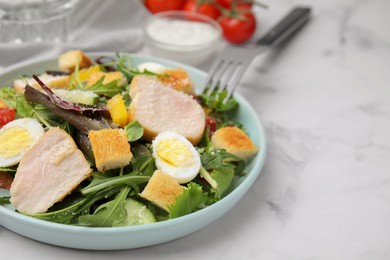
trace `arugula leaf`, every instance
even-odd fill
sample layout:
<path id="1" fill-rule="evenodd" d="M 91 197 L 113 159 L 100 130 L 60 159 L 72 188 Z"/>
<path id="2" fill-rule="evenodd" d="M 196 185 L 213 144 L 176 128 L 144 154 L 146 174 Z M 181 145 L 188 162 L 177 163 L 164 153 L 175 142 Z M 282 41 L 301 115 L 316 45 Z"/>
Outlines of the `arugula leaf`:
<path id="1" fill-rule="evenodd" d="M 129 72 L 134 76 L 138 75 L 151 76 L 169 77 L 171 75 L 167 74 L 163 74 L 152 72 L 146 69 L 142 71 L 134 70 L 130 70 Z"/>
<path id="2" fill-rule="evenodd" d="M 2 87 L 4 88 L 0 88 L 0 99 L 4 101 L 8 107 L 16 108 L 16 104 L 17 100 L 19 94 L 17 94 L 14 88 L 10 87 Z"/>
<path id="3" fill-rule="evenodd" d="M 151 144 L 145 143 L 147 144 L 136 144 L 133 146 L 132 147 L 132 152 L 134 157 L 152 157 Z"/>
<path id="4" fill-rule="evenodd" d="M 122 56 L 118 53 L 116 53 L 116 55 L 118 58 L 118 59 L 115 64 L 117 68 L 118 71 L 122 72 L 122 73 L 126 78 L 128 82 L 131 82 L 132 77 L 133 79 L 134 74 L 131 73 L 132 61 L 130 56 L 128 55 L 122 55 Z"/>
<path id="5" fill-rule="evenodd" d="M 124 129 L 126 132 L 128 141 L 131 142 L 138 140 L 142 137 L 144 132 L 142 127 L 138 121 L 136 120 L 134 120 L 124 127 Z"/>
<path id="6" fill-rule="evenodd" d="M 79 216 L 78 220 L 80 225 L 99 227 L 110 227 L 119 226 L 125 222 L 127 218 L 127 211 L 125 207 L 126 198 L 131 188 L 127 186 L 123 188 L 117 196 L 112 200 L 99 206 L 91 216 L 91 214 Z"/>
<path id="7" fill-rule="evenodd" d="M 89 185 L 81 190 L 82 194 L 87 195 L 92 194 L 99 191 L 112 189 L 114 187 L 119 187 L 129 185 L 134 188 L 137 189 L 139 185 L 147 182 L 150 178 L 149 176 L 141 176 L 127 175 L 112 177 L 102 178 L 97 175 L 94 172 L 93 176 L 95 177 Z"/>
<path id="8" fill-rule="evenodd" d="M 17 165 L 13 166 L 7 167 L 0 167 L 0 172 L 4 172 L 15 173 L 17 170 Z"/>
<path id="9" fill-rule="evenodd" d="M 205 153 L 201 153 L 201 161 L 203 166 L 206 170 L 225 169 L 229 168 L 233 168 L 236 166 L 230 162 L 235 162 L 242 161 L 242 159 L 235 155 L 231 154 L 227 152 L 223 149 L 215 149 L 217 150 L 206 151 Z"/>
<path id="10" fill-rule="evenodd" d="M 107 198 L 118 192 L 118 189 L 115 188 L 108 191 L 103 191 L 95 193 L 85 197 L 79 195 L 74 198 L 69 198 L 59 205 L 55 205 L 52 210 L 46 213 L 38 214 L 24 214 L 29 216 L 43 220 L 48 221 L 65 224 L 77 224 L 77 220 L 79 216 L 87 214 L 90 212 L 90 209 L 95 202 L 105 198 Z"/>
<path id="11" fill-rule="evenodd" d="M 193 182 L 189 182 L 187 186 L 188 187 L 183 190 L 182 194 L 177 197 L 175 204 L 169 206 L 169 219 L 171 219 L 186 215 L 199 209 L 203 208 L 207 198 L 207 193 L 204 193 L 200 185 Z"/>
<path id="12" fill-rule="evenodd" d="M 131 162 L 133 167 L 133 171 L 132 173 L 133 175 L 142 176 L 147 176 L 151 177 L 156 169 L 154 162 L 154 160 L 152 156 L 148 157 L 144 156 L 146 157 L 133 157 Z"/>
<path id="13" fill-rule="evenodd" d="M 10 204 L 10 197 L 0 197 L 0 205 L 3 205 Z"/>
<path id="14" fill-rule="evenodd" d="M 117 86 L 118 82 L 118 80 L 114 80 L 106 84 L 103 83 L 105 76 L 102 76 L 96 83 L 91 86 L 87 88 L 78 88 L 78 89 L 87 91 L 91 91 L 99 95 L 103 95 L 105 96 L 112 97 L 120 93 L 124 90 L 124 87 Z"/>
<path id="15" fill-rule="evenodd" d="M 209 94 L 202 94 L 200 97 L 203 103 L 209 108 L 218 112 L 226 112 L 232 110 L 236 107 L 238 106 L 238 104 L 236 100 L 232 98 L 229 98 L 226 103 L 224 100 L 227 95 L 227 91 L 226 90 L 220 91 L 216 90 Z"/>

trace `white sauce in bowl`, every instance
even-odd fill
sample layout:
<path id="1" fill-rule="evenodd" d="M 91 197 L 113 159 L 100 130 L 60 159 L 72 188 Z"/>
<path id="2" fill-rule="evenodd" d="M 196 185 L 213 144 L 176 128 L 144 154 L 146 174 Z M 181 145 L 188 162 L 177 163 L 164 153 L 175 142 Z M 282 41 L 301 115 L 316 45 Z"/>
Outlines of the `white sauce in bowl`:
<path id="1" fill-rule="evenodd" d="M 143 29 L 145 40 L 145 47 L 148 53 L 155 56 L 174 60 L 194 66 L 198 66 L 207 60 L 212 58 L 220 45 L 222 37 L 222 29 L 216 21 L 207 16 L 192 12 L 178 11 L 168 11 L 156 14 L 150 17 L 149 21 L 145 25 Z"/>
<path id="2" fill-rule="evenodd" d="M 187 48 L 193 49 L 192 48 L 196 49 L 200 46 L 206 45 L 218 40 L 220 33 L 216 28 L 211 25 L 207 23 L 194 21 L 164 19 L 156 18 L 147 26 L 146 31 L 147 36 L 151 39 L 161 44 L 167 44 L 167 47 L 171 46 Z"/>

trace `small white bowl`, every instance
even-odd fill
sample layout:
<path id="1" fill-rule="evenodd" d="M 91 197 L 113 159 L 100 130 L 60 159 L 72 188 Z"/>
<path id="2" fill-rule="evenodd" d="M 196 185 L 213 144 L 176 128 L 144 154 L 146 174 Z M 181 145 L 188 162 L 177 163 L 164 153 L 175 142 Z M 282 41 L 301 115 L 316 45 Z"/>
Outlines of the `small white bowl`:
<path id="1" fill-rule="evenodd" d="M 155 14 L 149 19 L 144 27 L 145 47 L 150 53 L 156 56 L 171 59 L 194 66 L 200 65 L 213 55 L 216 51 L 222 38 L 222 31 L 218 23 L 210 17 L 193 12 L 177 11 L 168 11 Z"/>

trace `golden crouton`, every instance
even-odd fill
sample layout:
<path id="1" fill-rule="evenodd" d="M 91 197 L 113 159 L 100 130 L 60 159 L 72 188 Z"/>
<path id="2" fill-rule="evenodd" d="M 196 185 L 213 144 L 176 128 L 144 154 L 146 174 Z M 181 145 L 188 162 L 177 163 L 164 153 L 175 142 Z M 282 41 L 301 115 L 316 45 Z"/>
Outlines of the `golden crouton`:
<path id="1" fill-rule="evenodd" d="M 215 148 L 220 149 L 224 149 L 228 152 L 237 156 L 245 160 L 251 157 L 257 152 L 257 148 L 252 141 L 242 130 L 237 127 L 225 127 L 217 130 L 212 136 L 211 141 Z"/>
<path id="2" fill-rule="evenodd" d="M 38 78 L 48 87 L 52 89 L 61 88 L 59 89 L 64 89 L 68 88 L 70 80 L 70 76 L 69 75 L 57 76 L 50 75 L 45 73 L 46 74 L 39 75 Z M 24 93 L 25 88 L 27 84 L 36 89 L 41 90 L 43 89 L 41 87 L 35 79 L 31 78 L 24 78 L 22 79 L 18 79 L 13 82 L 14 88 L 17 93 Z"/>
<path id="3" fill-rule="evenodd" d="M 176 198 L 182 193 L 184 188 L 176 181 L 169 175 L 164 173 L 157 169 L 153 174 L 145 188 L 140 195 L 144 198 L 148 200 L 156 205 L 169 212 L 168 206 L 173 204 L 176 202 Z"/>
<path id="4" fill-rule="evenodd" d="M 182 91 L 188 94 L 194 94 L 193 82 L 188 74 L 184 69 L 180 68 L 175 68 L 177 69 L 168 69 L 164 70 L 161 76 L 158 76 L 158 79 L 165 85 L 170 86 L 175 89 L 178 90 Z"/>
<path id="5" fill-rule="evenodd" d="M 89 67 L 93 64 L 92 63 L 91 59 L 84 54 L 81 50 L 73 50 L 60 55 L 59 60 L 59 67 L 61 70 L 65 70 L 73 72 L 76 68 L 80 69 Z"/>
<path id="6" fill-rule="evenodd" d="M 93 85 L 97 82 L 103 77 L 104 77 L 103 84 L 107 84 L 115 80 L 117 80 L 118 81 L 117 86 L 121 86 L 126 83 L 126 79 L 122 73 L 117 71 L 115 72 L 106 72 L 98 71 L 91 74 L 87 82 L 86 87 L 89 87 Z"/>
<path id="7" fill-rule="evenodd" d="M 126 132 L 122 129 L 105 129 L 97 131 L 90 131 L 88 136 L 92 147 L 96 165 L 97 169 L 102 172 L 112 169 L 127 166 L 130 162 L 133 156 L 130 149 L 130 145 L 127 139 Z"/>

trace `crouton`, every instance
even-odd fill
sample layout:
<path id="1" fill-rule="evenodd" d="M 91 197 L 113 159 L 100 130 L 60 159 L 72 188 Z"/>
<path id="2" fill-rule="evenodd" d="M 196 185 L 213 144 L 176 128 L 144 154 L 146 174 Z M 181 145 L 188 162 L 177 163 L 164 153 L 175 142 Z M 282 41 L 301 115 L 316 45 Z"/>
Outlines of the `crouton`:
<path id="1" fill-rule="evenodd" d="M 130 149 L 130 145 L 127 139 L 126 132 L 122 129 L 104 129 L 97 131 L 90 131 L 88 135 L 89 140 L 90 140 L 97 169 L 101 172 L 105 172 L 107 170 L 123 167 L 129 164 L 133 156 Z"/>
<path id="2" fill-rule="evenodd" d="M 103 84 L 107 84 L 115 80 L 117 80 L 117 86 L 121 86 L 125 84 L 126 83 L 126 79 L 122 73 L 117 71 L 115 72 L 106 72 L 98 71 L 91 74 L 87 82 L 86 87 L 89 87 L 93 85 L 97 82 L 103 77 L 104 77 Z"/>
<path id="3" fill-rule="evenodd" d="M 169 213 L 169 209 L 168 207 L 176 202 L 176 198 L 182 193 L 184 188 L 176 181 L 169 175 L 164 173 L 157 169 L 153 174 L 148 183 L 140 195 L 154 204 L 165 210 Z"/>
<path id="4" fill-rule="evenodd" d="M 163 75 L 159 76 L 158 77 L 158 78 L 164 85 L 169 86 L 177 90 L 182 91 L 186 93 L 191 95 L 195 94 L 193 86 L 193 82 L 188 74 L 184 69 L 180 68 L 175 68 L 177 69 L 167 69 L 162 72 Z"/>
<path id="5" fill-rule="evenodd" d="M 140 123 L 144 130 L 144 140 L 151 141 L 160 133 L 166 131 L 174 131 L 186 137 L 192 144 L 196 145 L 200 140 L 203 134 L 205 126 L 205 113 L 201 106 L 192 96 L 165 86 L 157 79 L 152 77 L 139 76 L 135 76 L 130 86 L 130 94 L 132 98 L 132 102 L 128 110 L 128 123 L 135 119 Z"/>
<path id="6" fill-rule="evenodd" d="M 46 74 L 39 75 L 38 78 L 48 87 L 54 89 L 64 89 L 68 88 L 70 81 L 70 77 L 69 75 L 57 76 L 50 75 L 45 73 Z M 14 88 L 17 93 L 24 93 L 25 88 L 27 84 L 36 89 L 41 90 L 43 89 L 41 87 L 35 79 L 31 78 L 24 78 L 22 79 L 18 79 L 13 82 L 13 84 Z"/>
<path id="7" fill-rule="evenodd" d="M 93 64 L 92 63 L 91 59 L 84 53 L 80 50 L 73 50 L 60 55 L 59 60 L 59 67 L 61 70 L 65 70 L 73 72 L 76 68 L 80 69 L 89 67 Z"/>
<path id="8" fill-rule="evenodd" d="M 252 141 L 242 130 L 237 127 L 225 127 L 217 130 L 211 137 L 211 141 L 215 148 L 220 149 L 224 149 L 228 152 L 237 156 L 245 160 L 250 158 L 257 152 L 257 148 Z"/>

